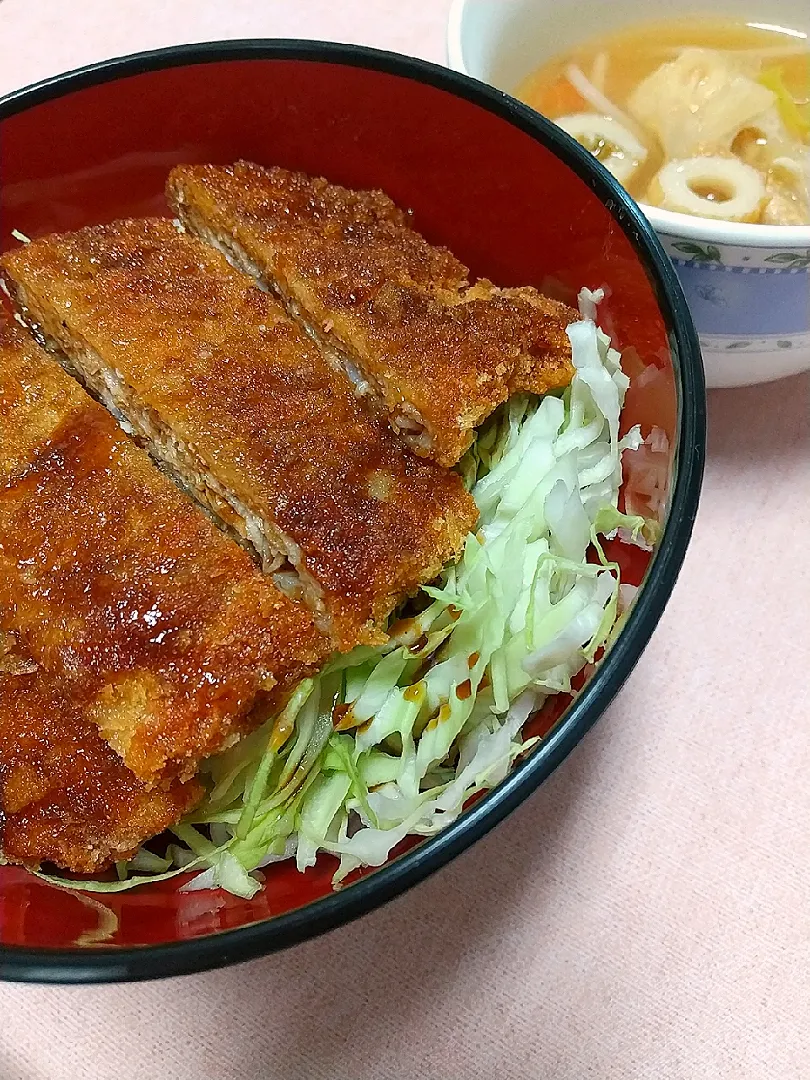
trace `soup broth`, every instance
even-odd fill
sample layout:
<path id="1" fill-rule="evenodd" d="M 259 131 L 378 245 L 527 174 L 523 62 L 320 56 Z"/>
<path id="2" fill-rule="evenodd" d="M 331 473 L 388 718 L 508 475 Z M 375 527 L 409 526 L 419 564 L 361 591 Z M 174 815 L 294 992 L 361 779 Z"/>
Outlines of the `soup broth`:
<path id="1" fill-rule="evenodd" d="M 565 128 L 608 167 L 633 196 L 644 202 L 701 216 L 776 224 L 810 224 L 810 49 L 804 36 L 788 31 L 728 21 L 693 19 L 638 25 L 587 43 L 546 63 L 521 83 L 515 95 Z"/>

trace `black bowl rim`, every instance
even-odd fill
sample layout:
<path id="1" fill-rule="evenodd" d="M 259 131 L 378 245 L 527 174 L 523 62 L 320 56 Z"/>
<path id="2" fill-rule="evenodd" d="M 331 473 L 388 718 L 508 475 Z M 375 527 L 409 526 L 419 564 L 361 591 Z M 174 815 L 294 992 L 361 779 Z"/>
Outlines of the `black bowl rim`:
<path id="1" fill-rule="evenodd" d="M 54 983 L 83 983 L 140 980 L 192 973 L 252 959 L 301 942 L 357 918 L 407 890 L 450 861 L 511 813 L 565 758 L 608 706 L 634 667 L 661 616 L 683 562 L 697 511 L 705 454 L 706 416 L 705 384 L 697 337 L 679 281 L 648 220 L 610 174 L 559 128 L 508 95 L 464 75 L 427 61 L 360 46 L 297 39 L 247 39 L 175 46 L 109 60 L 50 78 L 0 99 L 0 121 L 39 104 L 84 88 L 158 69 L 234 60 L 273 59 L 328 63 L 375 70 L 425 83 L 470 101 L 512 124 L 551 150 L 598 194 L 632 243 L 649 276 L 666 326 L 673 355 L 679 411 L 679 436 L 670 511 L 661 540 L 628 621 L 606 659 L 547 739 L 497 786 L 440 832 L 390 863 L 346 888 L 290 912 L 239 928 L 177 942 L 95 950 L 0 946 L 0 979 Z"/>

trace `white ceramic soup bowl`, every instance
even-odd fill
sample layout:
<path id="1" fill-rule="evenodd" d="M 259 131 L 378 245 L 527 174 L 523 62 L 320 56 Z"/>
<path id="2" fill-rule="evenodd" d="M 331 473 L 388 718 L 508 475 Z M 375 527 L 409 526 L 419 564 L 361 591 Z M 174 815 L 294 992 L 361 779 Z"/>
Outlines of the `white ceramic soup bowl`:
<path id="1" fill-rule="evenodd" d="M 711 221 L 642 205 L 679 274 L 700 336 L 707 386 L 730 387 L 769 381 L 810 369 L 810 227 L 752 225 Z M 675 8 L 671 0 L 591 0 L 573 7 L 555 0 L 453 0 L 448 27 L 448 62 L 451 67 L 511 93 L 536 67 L 582 42 L 636 23 L 692 16 L 721 17 L 768 26 L 782 26 L 810 36 L 810 3 L 806 0 L 684 0 Z"/>

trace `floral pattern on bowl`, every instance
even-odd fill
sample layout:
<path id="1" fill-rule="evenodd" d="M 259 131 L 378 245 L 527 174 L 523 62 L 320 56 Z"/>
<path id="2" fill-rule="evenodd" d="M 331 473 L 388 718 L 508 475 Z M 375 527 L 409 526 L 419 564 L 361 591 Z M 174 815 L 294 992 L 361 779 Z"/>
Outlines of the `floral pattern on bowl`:
<path id="1" fill-rule="evenodd" d="M 664 235 L 660 237 L 678 272 L 699 334 L 709 386 L 733 386 L 780 378 L 810 368 L 810 250 L 803 248 L 784 250 L 705 243 Z"/>

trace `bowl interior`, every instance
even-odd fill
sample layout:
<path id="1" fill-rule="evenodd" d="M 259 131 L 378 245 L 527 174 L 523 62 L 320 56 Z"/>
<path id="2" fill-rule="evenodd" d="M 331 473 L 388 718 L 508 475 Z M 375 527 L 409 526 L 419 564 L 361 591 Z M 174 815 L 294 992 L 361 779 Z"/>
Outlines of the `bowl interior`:
<path id="1" fill-rule="evenodd" d="M 670 0 L 611 0 L 611 4 L 590 0 L 578 9 L 584 17 L 572 20 L 565 6 L 546 0 L 454 0 L 448 26 L 448 58 L 451 67 L 513 94 L 523 80 L 545 62 L 568 51 L 581 42 L 611 34 L 625 26 L 690 17 L 736 20 L 776 30 L 782 28 L 810 37 L 810 7 L 805 0 L 773 0 L 765 8 L 760 0 L 685 0 L 674 13 Z M 810 242 L 810 226 L 768 226 L 716 221 L 669 212 L 645 205 L 643 210 L 659 233 L 697 240 L 783 250 L 788 247 L 806 250 Z"/>
<path id="2" fill-rule="evenodd" d="M 12 228 L 33 237 L 124 216 L 167 213 L 161 192 L 168 171 L 176 162 L 251 160 L 309 171 L 348 185 L 381 188 L 414 212 L 416 226 L 435 242 L 447 244 L 473 271 L 505 285 L 532 284 L 571 301 L 582 284 L 608 290 L 600 318 L 620 346 L 633 346 L 634 373 L 645 372 L 628 399 L 627 423 L 658 424 L 670 437 L 669 481 L 674 480 L 680 421 L 676 335 L 690 347 L 688 320 L 678 331 L 653 262 L 645 226 L 621 194 L 593 169 L 587 155 L 563 146 L 580 175 L 556 155 L 554 129 L 537 125 L 528 112 L 508 103 L 527 130 L 492 110 L 499 96 L 440 70 L 380 54 L 264 44 L 197 49 L 131 60 L 1 102 L 0 249 L 13 245 Z M 211 892 L 181 893 L 176 880 L 113 896 L 91 896 L 55 889 L 16 867 L 0 867 L 0 944 L 53 950 L 76 946 L 95 952 L 193 939 L 283 915 L 329 894 L 333 864 L 326 860 L 303 876 L 286 864 L 269 869 L 266 888 L 250 901 Z M 618 666 L 618 646 L 595 678 L 601 701 L 581 698 L 580 735 L 604 705 L 636 658 L 622 660 L 626 669 L 607 689 L 608 668 Z M 629 580 L 639 583 L 647 570 L 647 558 L 623 555 Z M 356 882 L 338 898 L 350 905 Z M 417 860 L 432 841 L 403 857 Z M 48 978 L 45 952 L 36 971 Z M 537 722 L 547 728 L 558 717 L 549 715 Z M 549 758 L 544 775 L 557 763 Z"/>
<path id="3" fill-rule="evenodd" d="M 810 8 L 804 0 L 770 0 L 766 5 L 760 0 L 686 0 L 674 10 L 671 0 L 613 0 L 609 3 L 590 0 L 578 7 L 579 18 L 572 19 L 567 6 L 544 0 L 455 0 L 448 35 L 448 48 L 451 66 L 512 93 L 521 81 L 545 61 L 569 50 L 580 42 L 611 33 L 628 25 L 690 17 L 723 18 L 810 33 Z"/>

